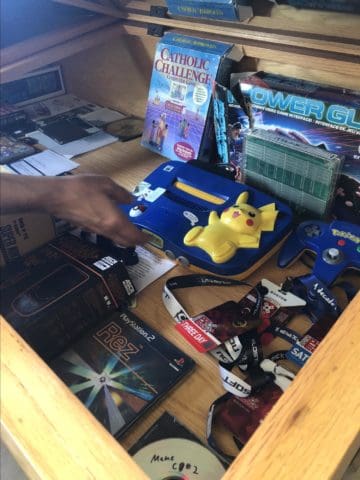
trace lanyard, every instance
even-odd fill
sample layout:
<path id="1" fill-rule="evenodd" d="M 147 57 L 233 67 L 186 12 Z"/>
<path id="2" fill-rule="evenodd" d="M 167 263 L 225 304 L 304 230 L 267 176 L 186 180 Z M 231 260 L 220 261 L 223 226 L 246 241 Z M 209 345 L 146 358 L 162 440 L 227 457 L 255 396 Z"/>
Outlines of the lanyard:
<path id="1" fill-rule="evenodd" d="M 267 359 L 263 358 L 262 345 L 258 328 L 262 321 L 261 316 L 264 296 L 269 293 L 269 288 L 277 286 L 267 281 L 253 287 L 246 282 L 209 275 L 198 275 L 175 276 L 166 281 L 163 291 L 163 301 L 166 308 L 175 321 L 177 330 L 200 352 L 209 351 L 219 362 L 219 369 L 223 387 L 227 393 L 213 402 L 209 410 L 207 426 L 207 438 L 209 444 L 225 461 L 232 459 L 217 446 L 213 433 L 213 426 L 218 419 L 222 419 L 235 436 L 236 445 L 240 446 L 248 439 L 240 427 L 236 427 L 239 416 L 245 420 L 247 405 L 252 405 L 257 413 L 260 422 L 264 411 L 269 408 L 290 384 L 294 377 L 293 373 L 275 363 L 286 358 L 286 351 L 275 352 Z M 172 292 L 177 289 L 204 286 L 238 286 L 251 286 L 251 290 L 237 303 L 227 302 L 192 318 Z M 222 342 L 214 325 L 214 310 L 225 318 L 225 322 L 231 317 L 231 326 L 236 325 L 237 334 L 227 338 Z M 297 333 L 285 328 L 285 322 L 281 325 L 269 325 L 267 333 L 280 334 L 294 343 L 298 340 Z M 289 302 L 288 308 L 305 304 L 305 302 L 298 304 L 299 299 L 290 294 L 284 294 Z M 255 406 L 265 403 L 261 396 L 264 392 L 269 394 L 273 400 L 260 409 Z M 247 372 L 247 376 L 244 380 L 234 372 L 235 367 Z M 288 312 L 284 318 L 290 318 Z"/>
<path id="2" fill-rule="evenodd" d="M 237 366 L 244 371 L 255 368 L 260 365 L 266 365 L 272 360 L 263 360 L 261 343 L 256 329 L 259 325 L 263 296 L 265 291 L 260 284 L 253 288 L 238 302 L 230 305 L 233 309 L 237 308 L 235 316 L 231 319 L 237 323 L 237 335 L 233 336 L 222 343 L 211 333 L 205 329 L 203 316 L 207 318 L 205 314 L 191 317 L 174 295 L 173 291 L 180 288 L 189 288 L 203 286 L 251 286 L 246 282 L 209 275 L 198 274 L 194 275 L 179 276 L 168 279 L 163 289 L 163 301 L 166 308 L 175 321 L 178 329 L 186 339 L 200 351 L 209 351 L 219 362 L 220 375 L 224 389 L 236 396 L 245 397 L 249 396 L 251 392 L 251 385 L 233 372 L 233 368 Z M 293 332 L 293 344 L 298 340 L 298 336 Z M 274 369 L 277 364 L 272 362 Z M 205 313 L 211 312 L 215 312 L 211 310 Z M 288 376 L 293 375 L 288 372 Z"/>
<path id="3" fill-rule="evenodd" d="M 206 435 L 208 443 L 217 453 L 221 457 L 230 463 L 234 458 L 222 451 L 215 440 L 214 431 L 215 424 L 220 421 L 233 435 L 234 442 L 240 450 L 284 391 L 288 388 L 295 376 L 293 373 L 278 365 L 272 359 L 265 359 L 260 363 L 259 367 L 250 370 L 248 377 L 241 383 L 241 387 L 234 392 L 234 385 L 230 388 L 226 388 L 227 393 L 215 400 L 210 407 L 208 414 Z M 282 359 L 284 352 L 275 352 L 274 356 Z"/>
<path id="4" fill-rule="evenodd" d="M 166 281 L 163 291 L 163 301 L 164 305 L 177 324 L 176 329 L 200 352 L 210 351 L 219 361 L 233 361 L 240 353 L 238 341 L 234 338 L 258 327 L 261 322 L 260 314 L 263 294 L 258 287 L 254 287 L 238 302 L 228 302 L 195 316 L 191 317 L 175 296 L 173 291 L 180 288 L 189 288 L 203 286 L 217 286 L 221 287 L 230 286 L 252 286 L 245 282 L 233 279 L 227 279 L 211 275 L 205 275 L 199 274 L 174 277 Z M 220 324 L 217 320 L 219 316 L 223 319 Z"/>

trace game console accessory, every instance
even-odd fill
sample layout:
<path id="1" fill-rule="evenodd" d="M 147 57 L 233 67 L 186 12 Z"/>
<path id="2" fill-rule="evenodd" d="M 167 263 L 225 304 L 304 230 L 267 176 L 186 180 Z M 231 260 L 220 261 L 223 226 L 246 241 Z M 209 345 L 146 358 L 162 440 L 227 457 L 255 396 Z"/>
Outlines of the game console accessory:
<path id="1" fill-rule="evenodd" d="M 260 244 L 261 234 L 264 231 L 273 231 L 278 212 L 275 207 L 275 203 L 271 203 L 263 206 L 257 209 L 247 203 L 248 197 L 248 192 L 243 192 L 238 197 L 235 204 L 224 210 L 219 217 L 216 211 L 211 211 L 209 215 L 208 224 L 206 227 L 198 226 L 194 227 L 185 234 L 184 241 L 185 245 L 190 246 L 196 246 L 202 249 L 209 254 L 213 262 L 218 263 L 223 263 L 231 259 L 235 254 L 238 248 L 258 248 Z"/>
<path id="2" fill-rule="evenodd" d="M 309 330 L 303 336 L 296 339 L 292 342 L 292 347 L 286 354 L 286 358 L 294 362 L 299 366 L 303 366 L 318 346 L 320 342 L 325 336 L 342 312 L 337 300 L 330 290 L 318 279 L 312 274 L 307 275 L 287 280 L 283 285 L 283 289 L 289 290 L 305 300 L 306 300 L 306 305 L 303 310 L 313 323 Z"/>
<path id="3" fill-rule="evenodd" d="M 349 268 L 360 269 L 360 226 L 346 222 L 335 220 L 329 224 L 321 221 L 308 221 L 301 223 L 293 233 L 287 239 L 280 252 L 278 259 L 278 266 L 282 268 L 286 267 L 298 258 L 304 251 L 311 251 L 316 254 L 316 258 L 312 273 L 315 277 L 323 282 L 326 286 L 330 286 L 341 274 L 345 269 Z"/>

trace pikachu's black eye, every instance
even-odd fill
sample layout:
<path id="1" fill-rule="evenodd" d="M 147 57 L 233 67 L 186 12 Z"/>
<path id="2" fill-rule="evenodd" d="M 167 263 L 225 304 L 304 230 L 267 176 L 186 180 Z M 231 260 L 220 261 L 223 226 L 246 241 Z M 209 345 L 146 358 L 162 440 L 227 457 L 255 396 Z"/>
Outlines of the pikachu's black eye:
<path id="1" fill-rule="evenodd" d="M 249 216 L 251 217 L 255 217 L 256 215 L 257 214 L 253 212 L 249 212 Z"/>
<path id="2" fill-rule="evenodd" d="M 233 208 L 239 208 L 239 206 L 237 205 L 233 205 Z"/>

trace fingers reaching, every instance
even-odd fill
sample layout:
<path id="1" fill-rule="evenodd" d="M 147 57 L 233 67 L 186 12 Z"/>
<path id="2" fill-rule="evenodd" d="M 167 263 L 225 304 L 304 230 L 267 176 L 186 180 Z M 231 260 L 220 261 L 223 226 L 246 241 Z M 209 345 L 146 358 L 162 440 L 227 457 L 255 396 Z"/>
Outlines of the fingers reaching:
<path id="1" fill-rule="evenodd" d="M 111 239 L 115 243 L 124 246 L 131 246 L 146 243 L 149 239 L 148 235 L 143 232 L 132 224 L 128 219 L 124 213 L 120 211 L 117 207 L 113 207 L 113 211 L 108 213 L 107 219 L 101 226 L 99 233 Z"/>

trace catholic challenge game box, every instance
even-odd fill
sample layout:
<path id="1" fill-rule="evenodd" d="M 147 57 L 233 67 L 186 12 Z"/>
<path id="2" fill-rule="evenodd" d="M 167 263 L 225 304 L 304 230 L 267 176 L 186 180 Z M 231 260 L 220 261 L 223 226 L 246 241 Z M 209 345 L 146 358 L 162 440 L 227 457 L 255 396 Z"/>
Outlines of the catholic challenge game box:
<path id="1" fill-rule="evenodd" d="M 251 127 L 259 129 L 265 129 L 277 135 L 310 145 L 315 146 L 343 157 L 343 162 L 336 190 L 335 200 L 332 212 L 337 218 L 357 224 L 360 222 L 360 91 L 341 89 L 312 82 L 264 72 L 259 72 L 239 80 L 240 87 L 245 103 L 249 108 Z"/>
<path id="2" fill-rule="evenodd" d="M 55 372 L 90 411 L 115 437 L 119 438 L 139 416 L 143 414 L 196 366 L 193 360 L 129 311 L 114 312 L 52 362 L 50 366 Z"/>
<path id="3" fill-rule="evenodd" d="M 236 50 L 229 44 L 198 38 L 168 33 L 158 43 L 154 61 L 142 141 L 142 145 L 158 153 L 171 160 L 179 160 L 186 161 L 199 158 L 205 159 L 210 156 L 214 145 L 213 122 L 210 113 L 213 82 L 216 78 L 221 84 L 228 83 L 233 59 L 237 54 Z"/>

